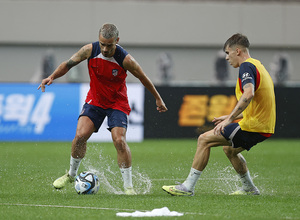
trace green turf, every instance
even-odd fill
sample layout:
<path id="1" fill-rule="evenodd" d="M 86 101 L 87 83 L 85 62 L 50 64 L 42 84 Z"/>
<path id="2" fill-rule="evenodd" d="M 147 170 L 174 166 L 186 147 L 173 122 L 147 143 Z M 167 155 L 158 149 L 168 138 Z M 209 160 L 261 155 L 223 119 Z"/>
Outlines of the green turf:
<path id="1" fill-rule="evenodd" d="M 255 183 L 261 191 L 262 195 L 258 196 L 229 196 L 228 194 L 239 186 L 236 176 L 221 148 L 212 149 L 209 164 L 197 184 L 194 197 L 172 197 L 161 190 L 161 186 L 173 184 L 177 181 L 183 181 L 189 173 L 196 146 L 196 140 L 147 140 L 142 143 L 130 143 L 133 159 L 133 180 L 139 195 L 135 196 L 126 196 L 121 194 L 122 188 L 121 176 L 117 166 L 115 149 L 111 143 L 89 143 L 86 157 L 81 164 L 80 171 L 93 170 L 100 176 L 101 186 L 97 195 L 77 195 L 72 184 L 61 190 L 55 190 L 52 186 L 53 181 L 68 169 L 70 156 L 70 143 L 0 143 L 0 219 L 123 219 L 115 216 L 117 212 L 129 212 L 151 210 L 158 208 L 167 207 L 171 210 L 184 213 L 183 217 L 173 217 L 173 219 L 300 219 L 300 140 L 284 140 L 270 139 L 256 146 L 250 151 L 243 154 L 246 159 Z M 156 219 L 169 219 L 172 217 L 161 217 Z"/>

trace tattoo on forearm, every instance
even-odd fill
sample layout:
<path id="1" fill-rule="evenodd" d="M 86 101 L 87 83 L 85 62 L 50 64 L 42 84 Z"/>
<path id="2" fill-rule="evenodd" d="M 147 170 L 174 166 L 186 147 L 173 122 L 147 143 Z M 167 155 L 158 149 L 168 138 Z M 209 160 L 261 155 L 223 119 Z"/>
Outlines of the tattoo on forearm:
<path id="1" fill-rule="evenodd" d="M 236 110 L 237 112 L 233 114 L 230 118 L 233 120 L 235 120 L 237 116 L 238 117 L 241 113 L 242 112 L 243 112 L 245 108 L 242 106 L 238 106 L 240 107 L 236 107 Z"/>
<path id="2" fill-rule="evenodd" d="M 249 99 L 245 98 L 244 97 L 243 102 L 247 103 L 249 101 L 247 100 Z"/>
<path id="3" fill-rule="evenodd" d="M 78 64 L 80 62 L 76 62 L 71 59 L 69 59 L 66 65 L 67 65 L 67 68 L 70 69 L 74 66 Z"/>

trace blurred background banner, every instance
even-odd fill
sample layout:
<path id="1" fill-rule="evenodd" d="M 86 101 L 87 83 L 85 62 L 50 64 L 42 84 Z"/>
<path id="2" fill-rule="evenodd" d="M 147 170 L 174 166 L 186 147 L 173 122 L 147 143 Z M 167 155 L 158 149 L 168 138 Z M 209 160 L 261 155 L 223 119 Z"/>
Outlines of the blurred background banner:
<path id="1" fill-rule="evenodd" d="M 58 83 L 46 87 L 46 92 L 42 93 L 38 88 L 38 84 L 12 83 L 0 83 L 0 141 L 72 141 L 75 134 L 77 123 L 77 119 L 79 115 L 89 87 L 87 83 L 77 84 L 79 83 L 72 83 L 62 84 Z M 128 141 L 143 141 L 144 99 L 144 90 L 142 85 L 138 84 L 129 84 L 128 87 L 129 100 L 132 110 L 129 120 L 128 135 L 127 137 Z M 111 141 L 111 137 L 110 133 L 107 129 L 107 121 L 105 120 L 103 125 L 98 133 L 93 134 L 90 141 Z"/>
<path id="2" fill-rule="evenodd" d="M 50 87 L 46 86 L 46 92 L 42 93 L 38 88 L 38 84 L 4 83 L 0 85 L 0 141 L 65 141 L 72 140 L 75 132 L 78 114 L 79 99 L 77 98 L 79 93 L 79 84 L 70 84 L 66 85 L 62 84 L 51 85 Z"/>
<path id="3" fill-rule="evenodd" d="M 145 92 L 145 139 L 150 138 L 196 138 L 206 131 L 213 129 L 214 125 L 211 121 L 215 117 L 229 114 L 236 104 L 235 91 L 234 87 L 175 87 L 168 87 L 162 86 L 157 88 L 161 95 L 164 99 L 169 110 L 165 114 L 160 114 L 154 111 L 149 110 L 154 103 L 149 92 Z M 300 108 L 299 96 L 300 92 L 300 87 L 275 87 L 276 101 L 276 110 L 277 117 L 274 137 L 287 138 L 300 138 L 298 126 L 299 122 L 299 117 L 295 117 Z"/>
<path id="4" fill-rule="evenodd" d="M 129 102 L 132 109 L 129 118 L 129 123 L 127 133 L 127 140 L 130 142 L 139 142 L 149 138 L 196 138 L 202 133 L 215 127 L 211 121 L 214 117 L 229 114 L 236 104 L 236 99 L 234 93 L 234 87 L 189 87 L 167 86 L 158 86 L 157 88 L 161 95 L 164 99 L 169 110 L 163 114 L 157 112 L 154 97 L 141 84 L 127 83 Z M 88 83 L 57 83 L 47 87 L 45 93 L 37 90 L 38 84 L 12 83 L 0 83 L 0 141 L 71 141 L 74 137 L 78 118 L 89 87 Z M 300 108 L 300 103 L 298 102 L 300 91 L 300 87 L 275 87 L 277 111 L 276 131 L 274 137 L 287 138 L 300 138 L 297 126 L 300 123 L 298 117 L 294 118 Z M 107 120 L 105 120 L 98 133 L 94 133 L 89 140 L 91 142 L 111 142 L 111 135 L 107 128 Z"/>
<path id="5" fill-rule="evenodd" d="M 190 138 L 197 137 L 202 133 L 213 128 L 213 123 L 210 122 L 214 117 L 229 114 L 236 104 L 236 100 L 233 87 L 166 87 L 162 86 L 157 88 L 161 95 L 164 99 L 169 110 L 165 114 L 160 114 L 148 110 L 150 105 L 153 105 L 154 100 L 151 99 L 151 94 L 146 91 L 145 100 L 145 138 Z"/>

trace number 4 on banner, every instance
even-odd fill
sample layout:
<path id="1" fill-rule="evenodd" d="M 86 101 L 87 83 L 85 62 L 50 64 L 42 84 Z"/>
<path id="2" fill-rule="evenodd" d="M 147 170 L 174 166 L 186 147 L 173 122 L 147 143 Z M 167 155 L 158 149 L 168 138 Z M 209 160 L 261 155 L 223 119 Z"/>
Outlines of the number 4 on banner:
<path id="1" fill-rule="evenodd" d="M 45 126 L 45 125 L 49 123 L 51 119 L 50 114 L 49 114 L 55 97 L 54 93 L 45 93 L 43 94 L 42 94 L 36 106 L 35 107 L 30 120 L 32 122 L 31 123 L 35 124 L 34 133 L 39 134 L 43 133 Z"/>

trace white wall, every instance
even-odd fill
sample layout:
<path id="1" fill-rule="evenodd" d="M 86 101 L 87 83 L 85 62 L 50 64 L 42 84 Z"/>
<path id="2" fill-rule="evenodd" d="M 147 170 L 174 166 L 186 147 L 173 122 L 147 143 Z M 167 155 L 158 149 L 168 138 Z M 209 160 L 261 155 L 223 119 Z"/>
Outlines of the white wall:
<path id="1" fill-rule="evenodd" d="M 79 44 L 92 41 L 97 37 L 99 27 L 105 22 L 115 23 L 120 29 L 123 44 L 143 45 L 222 45 L 224 40 L 236 32 L 242 32 L 248 35 L 254 45 L 269 46 L 300 46 L 300 29 L 296 28 L 300 19 L 300 3 L 280 3 L 272 2 L 268 3 L 238 2 L 211 2 L 207 1 L 201 2 L 192 2 L 146 1 L 96 1 L 92 0 L 78 1 L 53 1 L 49 0 L 35 1 L 24 0 L 20 1 L 2 1 L 0 3 L 0 24 L 1 30 L 0 43 L 34 43 Z"/>
<path id="2" fill-rule="evenodd" d="M 56 58 L 57 64 L 67 59 L 83 45 L 97 40 L 99 27 L 106 22 L 116 23 L 120 31 L 120 44 L 126 48 L 140 63 L 145 71 L 153 81 L 159 83 L 156 66 L 156 60 L 159 53 L 166 51 L 170 52 L 174 60 L 174 83 L 213 81 L 213 64 L 216 53 L 222 47 L 224 42 L 234 33 L 241 32 L 248 36 L 252 46 L 251 51 L 252 56 L 261 60 L 268 68 L 274 54 L 281 49 L 289 52 L 293 64 L 292 81 L 300 81 L 300 75 L 298 71 L 300 67 L 300 30 L 298 26 L 300 19 L 300 3 L 281 3 L 271 2 L 267 4 L 261 3 L 227 1 L 223 3 L 206 1 L 202 2 L 189 1 L 177 2 L 165 1 L 103 1 L 87 0 L 83 1 L 69 0 L 53 1 L 49 0 L 33 1 L 28 0 L 18 1 L 10 1 L 0 0 L 0 81 L 28 81 L 39 67 L 42 56 L 48 48 L 53 48 Z M 80 67 L 87 81 L 86 63 L 81 63 Z M 129 77 L 128 81 L 136 81 Z M 59 81 L 66 81 L 65 77 Z"/>

